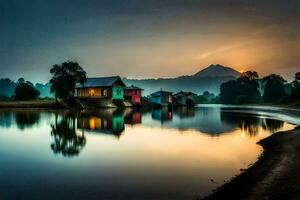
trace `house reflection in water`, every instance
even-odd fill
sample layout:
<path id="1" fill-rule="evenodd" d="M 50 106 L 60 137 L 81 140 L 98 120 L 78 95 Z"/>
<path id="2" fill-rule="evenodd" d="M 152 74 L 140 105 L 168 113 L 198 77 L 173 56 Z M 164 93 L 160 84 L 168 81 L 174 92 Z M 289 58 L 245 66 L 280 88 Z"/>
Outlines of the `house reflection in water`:
<path id="1" fill-rule="evenodd" d="M 132 125 L 141 124 L 142 122 L 142 113 L 139 111 L 132 109 L 126 109 L 125 112 L 125 124 L 128 124 L 134 126 Z"/>
<path id="2" fill-rule="evenodd" d="M 100 110 L 96 112 L 89 112 L 81 113 L 77 120 L 77 127 L 78 129 L 82 129 L 82 131 L 86 130 L 92 132 L 101 133 L 112 134 L 119 137 L 124 130 L 124 116 L 123 112 L 120 112 L 115 110 L 109 109 L 105 109 L 107 110 Z"/>
<path id="3" fill-rule="evenodd" d="M 180 118 L 193 118 L 195 115 L 195 108 L 193 107 L 182 106 L 175 108 L 174 113 L 178 115 L 179 115 Z"/>
<path id="4" fill-rule="evenodd" d="M 172 109 L 171 109 L 167 107 L 164 107 L 160 108 L 156 108 L 152 110 L 152 119 L 161 121 L 161 124 L 163 124 L 163 123 L 168 121 L 172 121 L 173 117 Z"/>

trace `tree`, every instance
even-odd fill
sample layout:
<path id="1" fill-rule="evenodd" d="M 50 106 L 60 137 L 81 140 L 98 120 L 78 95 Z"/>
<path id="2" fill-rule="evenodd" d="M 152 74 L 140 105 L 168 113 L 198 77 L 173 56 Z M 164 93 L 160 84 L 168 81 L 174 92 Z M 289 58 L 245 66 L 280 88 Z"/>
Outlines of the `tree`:
<path id="1" fill-rule="evenodd" d="M 30 84 L 26 82 L 27 83 L 22 83 L 18 84 L 16 88 L 15 89 L 14 99 L 17 100 L 33 100 L 37 99 L 37 98 L 40 94 L 41 93 L 37 90 Z"/>
<path id="2" fill-rule="evenodd" d="M 286 96 L 284 85 L 286 81 L 282 76 L 275 74 L 271 74 L 271 75 L 264 77 L 262 80 L 264 91 L 263 96 L 263 100 L 266 102 L 274 102 L 278 101 Z"/>
<path id="3" fill-rule="evenodd" d="M 257 79 L 259 77 L 257 72 L 255 71 L 245 71 L 247 72 L 243 72 L 241 76 L 241 78 L 247 78 L 251 80 Z"/>
<path id="4" fill-rule="evenodd" d="M 20 84 L 25 83 L 25 79 L 21 77 L 21 78 L 18 79 L 17 84 Z"/>
<path id="5" fill-rule="evenodd" d="M 290 93 L 288 97 L 284 101 L 288 103 L 300 100 L 300 81 L 299 83 L 300 79 L 300 72 L 299 72 L 295 74 L 295 80 L 291 83 L 293 87 L 293 88 Z"/>
<path id="6" fill-rule="evenodd" d="M 259 90 L 259 85 L 257 81 L 258 76 L 257 72 L 252 71 L 248 71 L 244 73 L 236 80 L 231 80 L 222 84 L 220 88 L 220 98 L 221 102 L 228 104 L 237 104 L 254 103 L 258 102 L 261 96 Z"/>
<path id="7" fill-rule="evenodd" d="M 59 98 L 63 100 L 71 99 L 74 95 L 75 89 L 76 84 L 79 83 L 83 84 L 86 80 L 86 72 L 81 68 L 77 62 L 73 62 L 69 61 L 70 62 L 64 62 L 60 65 L 53 65 L 53 66 L 50 71 L 53 77 L 51 78 L 50 83 L 51 84 L 50 91 L 51 93 L 55 93 L 55 98 L 57 102 L 58 97 Z"/>
<path id="8" fill-rule="evenodd" d="M 295 80 L 300 81 L 300 72 L 297 72 L 295 75 Z"/>

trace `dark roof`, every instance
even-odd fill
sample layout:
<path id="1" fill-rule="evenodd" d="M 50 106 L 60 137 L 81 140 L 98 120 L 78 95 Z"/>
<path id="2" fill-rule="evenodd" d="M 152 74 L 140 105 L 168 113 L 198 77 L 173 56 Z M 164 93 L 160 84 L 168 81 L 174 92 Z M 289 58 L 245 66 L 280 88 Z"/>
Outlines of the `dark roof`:
<path id="1" fill-rule="evenodd" d="M 125 90 L 145 90 L 143 89 L 133 85 L 130 86 L 126 87 L 125 86 Z"/>
<path id="2" fill-rule="evenodd" d="M 185 95 L 196 95 L 196 94 L 192 92 L 187 92 L 181 91 L 175 94 L 174 95 L 174 96 Z"/>
<path id="3" fill-rule="evenodd" d="M 91 87 L 111 87 L 115 82 L 119 81 L 121 82 L 123 86 L 125 86 L 124 82 L 122 80 L 119 76 L 114 76 L 110 77 L 103 77 L 91 78 L 87 78 L 87 80 L 83 83 L 85 84 L 80 84 L 76 86 L 76 88 Z"/>
<path id="4" fill-rule="evenodd" d="M 163 93 L 167 94 L 171 94 L 172 96 L 172 92 L 170 92 L 161 90 L 156 92 L 155 92 L 149 95 L 154 96 L 159 96 Z"/>

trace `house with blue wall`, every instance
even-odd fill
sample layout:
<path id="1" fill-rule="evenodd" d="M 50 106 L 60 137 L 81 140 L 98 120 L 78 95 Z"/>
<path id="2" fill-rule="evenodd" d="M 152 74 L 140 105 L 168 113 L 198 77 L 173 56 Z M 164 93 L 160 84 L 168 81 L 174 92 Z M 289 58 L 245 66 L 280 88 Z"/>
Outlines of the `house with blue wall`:
<path id="1" fill-rule="evenodd" d="M 172 92 L 170 92 L 161 90 L 151 94 L 150 97 L 151 95 L 150 99 L 151 103 L 155 106 L 170 106 L 174 103 L 173 102 Z"/>

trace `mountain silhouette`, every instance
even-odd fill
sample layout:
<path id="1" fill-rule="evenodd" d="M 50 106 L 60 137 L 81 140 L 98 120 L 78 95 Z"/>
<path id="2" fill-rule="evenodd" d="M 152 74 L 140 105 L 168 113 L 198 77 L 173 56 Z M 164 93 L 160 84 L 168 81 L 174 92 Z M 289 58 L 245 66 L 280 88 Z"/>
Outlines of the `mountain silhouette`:
<path id="1" fill-rule="evenodd" d="M 213 64 L 195 74 L 194 75 L 194 76 L 201 77 L 226 77 L 230 76 L 238 78 L 241 74 L 237 71 L 232 68 L 220 65 L 221 64 Z"/>
<path id="2" fill-rule="evenodd" d="M 131 79 L 123 78 L 124 82 L 128 85 L 134 85 L 139 87 L 144 88 L 143 95 L 148 95 L 156 91 L 161 89 L 173 92 L 178 92 L 182 90 L 185 91 L 190 91 L 199 94 L 203 93 L 205 91 L 211 92 L 215 94 L 219 94 L 220 85 L 224 82 L 235 79 L 240 76 L 240 73 L 232 68 L 220 65 L 221 64 L 213 64 L 198 72 L 193 75 L 187 76 L 182 76 L 174 78 L 145 79 Z"/>

